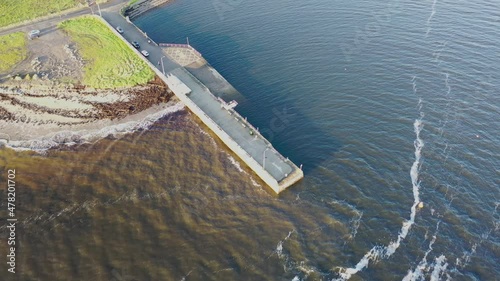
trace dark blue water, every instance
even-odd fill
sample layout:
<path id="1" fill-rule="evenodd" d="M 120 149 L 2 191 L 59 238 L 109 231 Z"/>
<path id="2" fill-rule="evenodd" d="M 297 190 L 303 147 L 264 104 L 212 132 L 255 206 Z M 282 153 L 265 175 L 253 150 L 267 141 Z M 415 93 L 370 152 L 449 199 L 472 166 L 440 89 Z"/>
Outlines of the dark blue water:
<path id="1" fill-rule="evenodd" d="M 328 280 L 340 277 L 369 280 L 431 279 L 478 280 L 495 280 L 500 276 L 499 255 L 500 96 L 498 92 L 500 67 L 500 3 L 493 1 L 350 1 L 315 0 L 311 1 L 214 1 L 180 0 L 141 16 L 135 23 L 157 42 L 182 43 L 187 38 L 222 75 L 243 94 L 238 111 L 266 134 L 278 150 L 298 164 L 304 164 L 306 178 L 279 198 L 304 210 L 306 221 L 318 217 L 318 222 L 305 223 L 300 217 L 291 217 L 290 233 L 282 233 L 276 250 L 282 265 L 275 263 L 270 280 Z M 415 204 L 424 201 L 424 208 L 416 211 Z M 277 125 L 272 122 L 278 116 L 284 120 Z"/>

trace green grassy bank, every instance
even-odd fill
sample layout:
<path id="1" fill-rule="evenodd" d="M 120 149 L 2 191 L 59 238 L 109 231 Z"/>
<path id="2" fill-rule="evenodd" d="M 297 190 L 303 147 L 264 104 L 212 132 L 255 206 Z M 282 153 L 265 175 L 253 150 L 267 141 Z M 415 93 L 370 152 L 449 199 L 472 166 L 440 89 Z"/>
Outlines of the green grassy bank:
<path id="1" fill-rule="evenodd" d="M 15 65 L 26 58 L 27 54 L 27 38 L 23 32 L 17 32 L 6 35 L 0 36 L 0 72 L 4 72 L 8 70 Z"/>
<path id="2" fill-rule="evenodd" d="M 132 86 L 149 82 L 154 78 L 154 72 L 121 40 L 103 23 L 96 18 L 88 16 L 65 21 L 60 24 L 60 28 L 67 32 L 76 43 L 80 54 L 86 62 L 84 70 L 84 75 L 83 84 L 96 88 L 115 88 Z"/>
<path id="3" fill-rule="evenodd" d="M 39 17 L 58 12 L 77 6 L 82 1 L 74 0 L 2 0 L 0 3 L 0 27 L 6 26 L 12 24 L 22 22 L 26 20 L 32 20 Z"/>

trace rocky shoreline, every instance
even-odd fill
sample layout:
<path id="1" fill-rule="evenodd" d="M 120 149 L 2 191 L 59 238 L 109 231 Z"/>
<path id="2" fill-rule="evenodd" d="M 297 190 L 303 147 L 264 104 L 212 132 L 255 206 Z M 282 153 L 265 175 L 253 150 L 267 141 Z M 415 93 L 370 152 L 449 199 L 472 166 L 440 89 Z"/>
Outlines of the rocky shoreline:
<path id="1" fill-rule="evenodd" d="M 26 57 L 8 70 L 0 73 L 0 146 L 3 140 L 26 141 L 42 138 L 62 132 L 77 132 L 83 130 L 95 131 L 128 122 L 132 123 L 150 119 L 149 116 L 158 116 L 170 110 L 180 110 L 184 107 L 160 78 L 156 77 L 148 83 L 127 88 L 97 89 L 82 85 L 84 78 L 84 67 L 88 62 L 81 57 L 76 44 L 68 34 L 57 28 L 50 32 L 47 32 L 35 40 L 27 40 Z M 136 13 L 142 13 L 153 7 L 169 2 L 170 0 L 146 0 L 137 2 Z M 108 76 L 98 77 L 99 81 L 113 80 L 115 76 L 121 76 L 121 69 L 117 69 L 117 73 L 111 71 Z"/>
<path id="2" fill-rule="evenodd" d="M 10 136 L 8 141 L 17 140 L 31 140 L 51 135 L 63 131 L 100 130 L 108 126 L 143 120 L 149 116 L 166 110 L 170 107 L 175 107 L 177 111 L 182 107 L 172 92 L 160 79 L 156 78 L 148 84 L 125 89 L 96 90 L 80 86 L 52 86 L 41 83 L 37 84 L 16 81 L 0 84 L 0 131 L 4 135 Z"/>
<path id="3" fill-rule="evenodd" d="M 11 83 L 0 85 L 0 120 L 7 120 L 41 124 L 50 123 L 67 124 L 86 123 L 101 119 L 115 119 L 139 112 L 157 104 L 168 102 L 174 95 L 160 79 L 156 78 L 148 84 L 127 89 L 105 90 L 88 89 L 82 86 L 50 87 L 51 86 L 16 83 Z"/>

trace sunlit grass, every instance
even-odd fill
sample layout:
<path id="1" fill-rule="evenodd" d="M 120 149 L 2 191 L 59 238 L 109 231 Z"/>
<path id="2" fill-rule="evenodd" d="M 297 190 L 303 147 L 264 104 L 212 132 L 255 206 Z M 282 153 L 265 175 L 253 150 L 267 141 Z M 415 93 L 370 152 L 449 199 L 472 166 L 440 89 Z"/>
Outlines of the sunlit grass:
<path id="1" fill-rule="evenodd" d="M 96 18 L 87 16 L 65 21 L 59 26 L 71 36 L 72 40 L 76 42 L 78 50 L 80 54 L 86 62 L 84 70 L 83 84 L 96 88 L 114 88 L 132 86 L 146 83 L 150 81 L 154 78 L 154 73 L 145 62 L 141 60 L 138 56 L 103 23 Z"/>
<path id="2" fill-rule="evenodd" d="M 0 27 L 28 20 L 32 20 L 39 17 L 54 13 L 77 6 L 82 1 L 74 0 L 21 0 L 0 0 Z"/>
<path id="3" fill-rule="evenodd" d="M 27 47 L 26 49 L 27 42 L 27 38 L 23 32 L 18 32 L 1 36 L 0 37 L 0 73 L 8 70 L 15 65 L 26 58 L 27 54 Z"/>

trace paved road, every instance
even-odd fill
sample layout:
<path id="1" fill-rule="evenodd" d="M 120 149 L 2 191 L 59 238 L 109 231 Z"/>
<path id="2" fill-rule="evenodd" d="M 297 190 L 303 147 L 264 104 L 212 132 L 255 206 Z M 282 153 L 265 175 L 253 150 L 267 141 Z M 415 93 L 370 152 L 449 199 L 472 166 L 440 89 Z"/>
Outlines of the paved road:
<path id="1" fill-rule="evenodd" d="M 161 48 L 157 46 L 154 42 L 148 43 L 149 38 L 145 36 L 143 32 L 137 28 L 132 24 L 128 22 L 117 12 L 110 11 L 106 11 L 102 13 L 104 19 L 114 27 L 120 26 L 124 31 L 121 35 L 129 42 L 136 41 L 138 42 L 140 46 L 139 50 L 146 50 L 150 54 L 148 58 L 149 61 L 156 66 L 162 71 L 161 62 L 163 60 L 163 65 L 166 73 L 171 71 L 182 66 L 166 57 Z"/>

